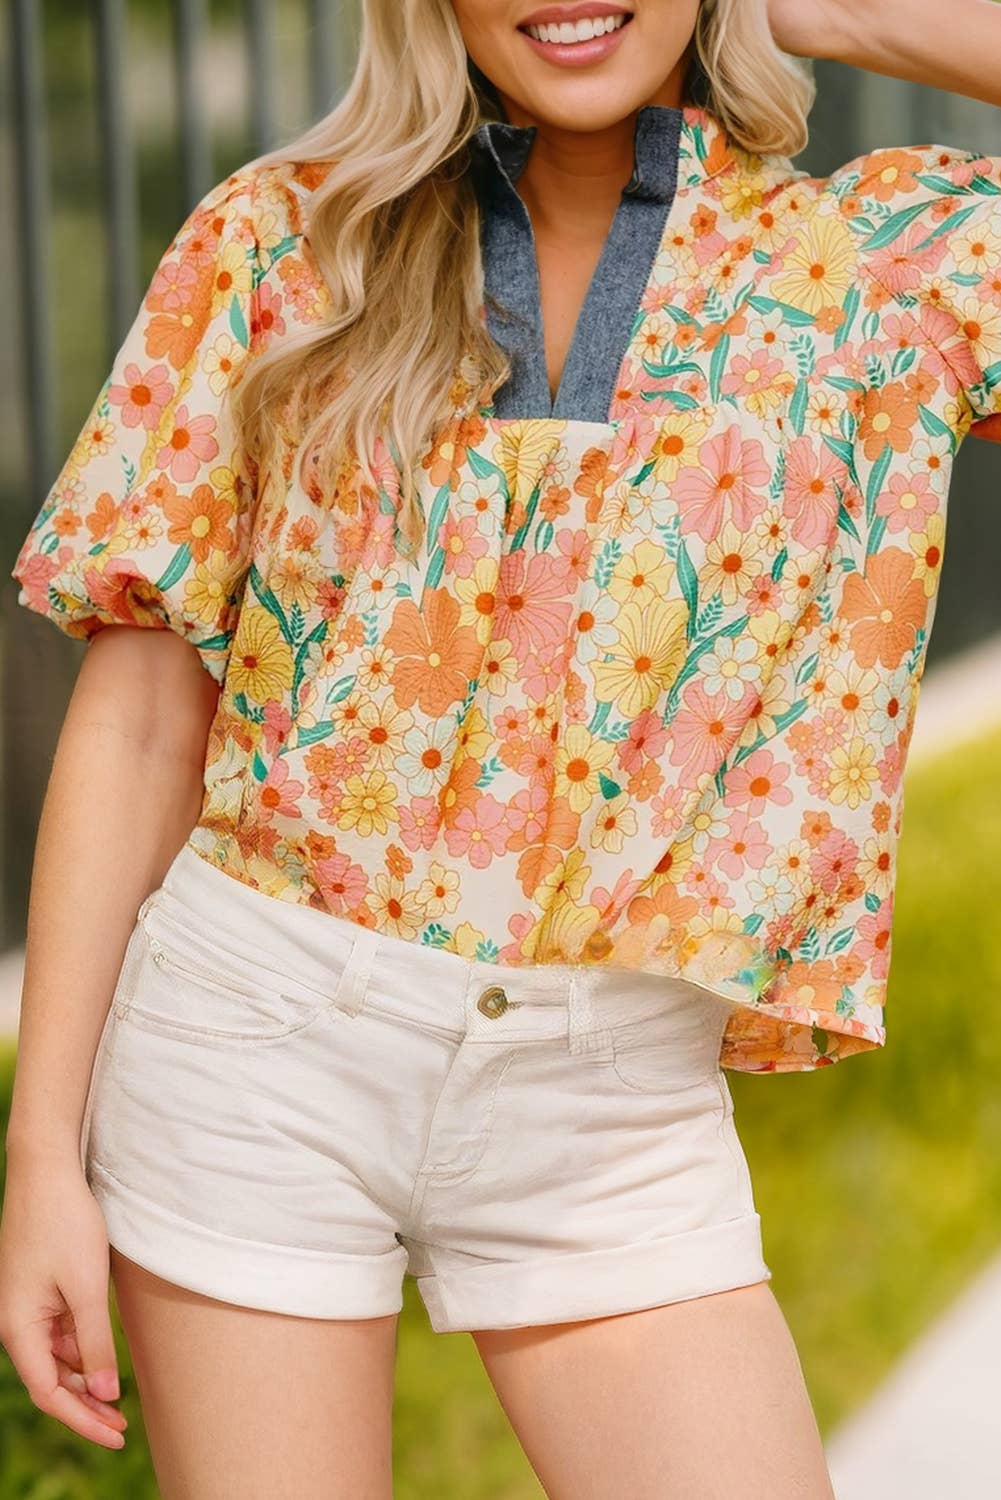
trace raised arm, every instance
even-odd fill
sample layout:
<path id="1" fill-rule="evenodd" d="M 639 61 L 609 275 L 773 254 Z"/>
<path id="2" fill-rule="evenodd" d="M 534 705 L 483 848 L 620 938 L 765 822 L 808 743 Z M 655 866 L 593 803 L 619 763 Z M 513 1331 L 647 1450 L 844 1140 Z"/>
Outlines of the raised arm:
<path id="1" fill-rule="evenodd" d="M 950 91 L 1001 107 L 1001 5 L 995 0 L 950 0 L 947 6 L 938 0 L 795 0 L 768 0 L 768 14 L 777 43 L 787 52 L 843 62 L 862 69 Z"/>

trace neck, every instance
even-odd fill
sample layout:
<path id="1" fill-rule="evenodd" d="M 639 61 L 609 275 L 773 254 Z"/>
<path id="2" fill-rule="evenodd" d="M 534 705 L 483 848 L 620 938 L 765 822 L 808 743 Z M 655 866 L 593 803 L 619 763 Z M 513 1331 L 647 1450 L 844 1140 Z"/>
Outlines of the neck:
<path id="1" fill-rule="evenodd" d="M 576 238 L 592 229 L 603 232 L 633 171 L 636 112 L 610 125 L 591 131 L 564 128 L 536 118 L 503 93 L 499 94 L 508 122 L 520 126 L 535 126 L 537 131 L 526 165 L 518 180 L 518 191 L 540 231 L 557 230 Z M 683 84 L 688 60 L 683 58 L 662 85 L 642 103 L 680 108 L 683 101 Z"/>

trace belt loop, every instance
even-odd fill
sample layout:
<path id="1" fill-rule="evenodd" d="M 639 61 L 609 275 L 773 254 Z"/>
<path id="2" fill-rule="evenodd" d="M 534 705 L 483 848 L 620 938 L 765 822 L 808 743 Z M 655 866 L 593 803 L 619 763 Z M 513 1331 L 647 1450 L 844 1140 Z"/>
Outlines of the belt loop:
<path id="1" fill-rule="evenodd" d="M 607 1058 L 612 1055 L 612 1031 L 599 1023 L 597 1009 L 594 1003 L 594 994 L 599 975 L 597 970 L 589 966 L 576 966 L 571 969 L 569 985 L 568 1022 L 568 1050 L 571 1055 L 598 1053 Z"/>
<path id="2" fill-rule="evenodd" d="M 356 1015 L 364 1008 L 372 965 L 380 940 L 378 932 L 357 924 L 357 931 L 353 936 L 352 947 L 340 977 L 334 999 L 348 1014 Z"/>

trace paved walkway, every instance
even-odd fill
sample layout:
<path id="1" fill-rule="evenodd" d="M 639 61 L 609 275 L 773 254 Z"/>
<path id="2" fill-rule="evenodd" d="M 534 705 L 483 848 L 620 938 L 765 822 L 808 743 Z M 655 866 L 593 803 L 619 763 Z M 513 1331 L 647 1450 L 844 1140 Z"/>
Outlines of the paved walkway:
<path id="1" fill-rule="evenodd" d="M 1001 1424 L 998 1407 L 1001 1337 L 1001 1254 L 968 1287 L 948 1311 L 912 1345 L 877 1392 L 836 1432 L 828 1436 L 825 1445 L 837 1500 L 986 1500 L 1001 1494 Z"/>

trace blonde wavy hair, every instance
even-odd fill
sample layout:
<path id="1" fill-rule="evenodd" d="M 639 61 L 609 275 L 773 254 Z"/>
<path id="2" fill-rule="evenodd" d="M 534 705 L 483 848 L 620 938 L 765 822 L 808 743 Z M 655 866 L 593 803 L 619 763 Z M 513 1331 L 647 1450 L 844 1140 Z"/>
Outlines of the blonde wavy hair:
<path id="1" fill-rule="evenodd" d="M 483 320 L 478 202 L 468 172 L 470 138 L 485 119 L 504 117 L 492 85 L 468 58 L 451 0 L 362 0 L 362 27 L 357 62 L 350 85 L 335 108 L 294 140 L 253 160 L 252 167 L 275 162 L 333 162 L 309 200 L 305 233 L 336 310 L 328 322 L 272 344 L 248 364 L 231 397 L 238 436 L 261 490 L 268 479 L 285 480 L 282 435 L 292 428 L 300 480 L 311 493 L 335 494 L 346 505 L 354 474 L 377 495 L 376 443 L 381 436 L 399 472 L 396 524 L 400 551 L 413 554 L 425 528 L 413 472 L 466 381 L 485 402 L 510 374 L 508 360 Z M 701 0 L 684 99 L 713 111 L 736 142 L 753 153 L 793 155 L 805 145 L 814 89 L 810 66 L 781 52 L 772 41 L 764 0 Z"/>

